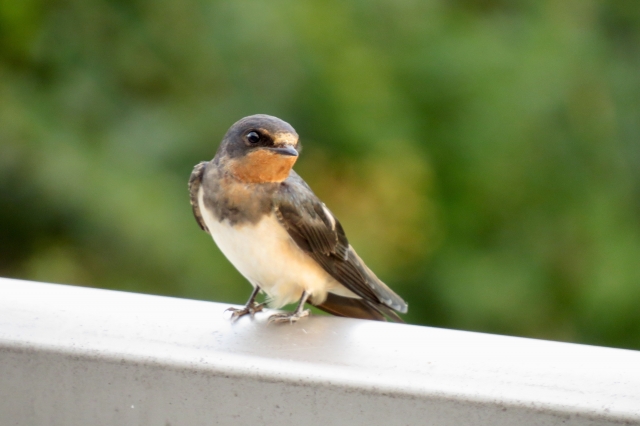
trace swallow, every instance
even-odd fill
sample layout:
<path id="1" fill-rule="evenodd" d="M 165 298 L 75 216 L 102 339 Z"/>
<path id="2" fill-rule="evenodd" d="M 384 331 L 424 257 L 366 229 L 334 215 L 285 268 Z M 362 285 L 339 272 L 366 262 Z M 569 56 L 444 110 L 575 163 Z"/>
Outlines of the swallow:
<path id="1" fill-rule="evenodd" d="M 305 302 L 333 315 L 374 320 L 403 322 L 397 313 L 407 313 L 408 305 L 369 269 L 351 246 L 339 221 L 299 175 L 292 168 L 300 152 L 299 136 L 291 125 L 280 119 L 267 115 L 253 115 L 241 119 L 231 126 L 225 135 L 213 159 L 195 166 L 189 180 L 190 201 L 196 221 L 203 230 L 210 234 L 221 251 L 254 288 L 244 308 L 229 308 L 233 319 L 261 311 L 266 303 L 256 303 L 258 292 L 263 292 L 270 307 L 279 308 L 297 301 L 296 311 L 270 315 L 269 322 L 294 322 L 309 315 Z"/>

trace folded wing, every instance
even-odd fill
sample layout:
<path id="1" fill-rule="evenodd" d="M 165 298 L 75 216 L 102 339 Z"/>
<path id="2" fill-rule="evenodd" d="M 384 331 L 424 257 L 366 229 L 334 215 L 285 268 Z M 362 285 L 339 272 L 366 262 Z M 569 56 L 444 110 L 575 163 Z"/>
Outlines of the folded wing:
<path id="1" fill-rule="evenodd" d="M 340 223 L 297 174 L 292 171 L 290 177 L 283 182 L 274 199 L 276 215 L 296 244 L 316 261 L 335 279 L 361 298 L 363 302 L 357 302 L 341 296 L 331 295 L 326 302 L 328 312 L 339 315 L 336 310 L 344 312 L 344 316 L 352 316 L 347 311 L 361 310 L 368 307 L 376 311 L 372 316 L 377 316 L 381 313 L 395 320 L 401 320 L 393 311 L 407 313 L 407 303 L 375 276 L 359 257 L 350 245 Z M 317 305 L 322 309 L 323 305 Z"/>
<path id="2" fill-rule="evenodd" d="M 199 225 L 204 231 L 209 232 L 206 226 L 199 207 L 198 193 L 201 185 L 207 162 L 201 162 L 195 166 L 190 176 L 188 185 L 189 189 L 190 197 L 190 201 L 195 219 Z"/>

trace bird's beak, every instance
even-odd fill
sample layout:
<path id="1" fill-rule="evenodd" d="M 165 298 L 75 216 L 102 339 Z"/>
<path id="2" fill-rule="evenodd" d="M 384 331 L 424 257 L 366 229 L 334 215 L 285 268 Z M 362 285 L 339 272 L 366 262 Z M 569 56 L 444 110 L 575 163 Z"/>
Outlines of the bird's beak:
<path id="1" fill-rule="evenodd" d="M 291 156 L 295 157 L 299 156 L 297 151 L 293 146 L 289 145 L 284 145 L 286 146 L 276 147 L 269 147 L 268 149 L 277 154 L 285 156 Z"/>

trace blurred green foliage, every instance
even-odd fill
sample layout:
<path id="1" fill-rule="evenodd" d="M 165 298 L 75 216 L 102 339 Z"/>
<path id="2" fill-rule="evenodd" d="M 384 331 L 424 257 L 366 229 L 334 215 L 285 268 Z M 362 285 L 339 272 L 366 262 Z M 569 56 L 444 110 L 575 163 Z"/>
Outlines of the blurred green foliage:
<path id="1" fill-rule="evenodd" d="M 186 185 L 193 164 L 212 157 L 225 130 L 240 117 L 261 112 L 284 118 L 297 129 L 306 148 L 296 168 L 341 220 L 353 244 L 369 265 L 410 303 L 408 322 L 466 329 L 640 349 L 640 3 L 636 0 L 350 0 L 346 1 L 164 0 L 22 0 L 0 2 L 0 274 L 5 276 L 240 303 L 245 302 L 251 288 L 229 264 L 191 216 Z"/>

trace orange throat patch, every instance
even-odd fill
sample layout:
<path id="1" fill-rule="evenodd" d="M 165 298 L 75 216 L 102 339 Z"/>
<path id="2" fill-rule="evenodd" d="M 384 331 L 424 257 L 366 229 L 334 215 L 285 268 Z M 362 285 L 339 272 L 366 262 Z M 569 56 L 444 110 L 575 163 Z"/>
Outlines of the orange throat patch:
<path id="1" fill-rule="evenodd" d="M 258 149 L 241 158 L 232 160 L 228 166 L 230 171 L 235 177 L 244 182 L 253 183 L 282 182 L 288 177 L 290 171 L 297 159 L 297 156 L 289 156 L 281 155 L 265 149 Z"/>

